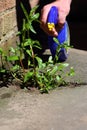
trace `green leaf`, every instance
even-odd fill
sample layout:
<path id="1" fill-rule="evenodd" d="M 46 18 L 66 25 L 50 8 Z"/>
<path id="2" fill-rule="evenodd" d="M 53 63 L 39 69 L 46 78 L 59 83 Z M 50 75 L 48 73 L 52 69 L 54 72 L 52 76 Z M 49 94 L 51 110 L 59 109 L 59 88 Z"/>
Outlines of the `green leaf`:
<path id="1" fill-rule="evenodd" d="M 27 22 L 25 26 L 26 26 L 26 30 L 29 30 L 30 28 L 31 21 Z"/>
<path id="2" fill-rule="evenodd" d="M 53 37 L 54 42 L 55 42 L 59 45 L 60 44 L 57 38 L 55 37 Z"/>
<path id="3" fill-rule="evenodd" d="M 70 32 L 69 27 L 67 22 L 67 27 L 68 37 L 67 41 L 66 41 L 68 46 L 70 46 Z"/>
<path id="4" fill-rule="evenodd" d="M 34 73 L 33 71 L 31 72 L 29 71 L 25 74 L 24 79 L 24 83 L 30 80 L 32 77 Z"/>
<path id="5" fill-rule="evenodd" d="M 33 20 L 31 21 L 37 20 L 39 17 L 39 13 L 37 13 L 33 15 L 31 19 Z"/>
<path id="6" fill-rule="evenodd" d="M 28 21 L 29 21 L 29 17 L 27 12 L 23 4 L 21 2 L 21 7 L 27 20 Z"/>
<path id="7" fill-rule="evenodd" d="M 32 40 L 32 47 L 34 47 L 40 49 L 41 49 L 41 45 L 40 45 L 39 41 L 35 40 L 36 41 Z"/>
<path id="8" fill-rule="evenodd" d="M 39 57 L 35 57 L 38 63 L 39 68 L 42 68 L 42 63 L 43 65 L 42 59 Z"/>
<path id="9" fill-rule="evenodd" d="M 3 52 L 3 49 L 1 47 L 0 49 L 0 54 L 4 53 Z"/>
<path id="10" fill-rule="evenodd" d="M 30 15 L 28 16 L 32 17 L 32 16 L 38 8 L 40 6 L 38 5 L 34 7 L 33 7 L 30 12 Z"/>
<path id="11" fill-rule="evenodd" d="M 0 73 L 5 73 L 6 71 L 6 69 L 0 68 Z"/>
<path id="12" fill-rule="evenodd" d="M 26 42 L 24 44 L 25 47 L 31 45 L 32 45 L 32 40 L 30 39 L 26 39 Z"/>
<path id="13" fill-rule="evenodd" d="M 15 61 L 19 60 L 19 57 L 17 56 L 11 56 L 7 57 L 7 60 L 10 61 Z"/>
<path id="14" fill-rule="evenodd" d="M 32 41 L 34 45 L 36 45 L 40 46 L 40 42 L 38 40 L 34 40 Z"/>
<path id="15" fill-rule="evenodd" d="M 61 78 L 60 77 L 58 74 L 56 77 L 57 82 L 59 82 Z"/>
<path id="16" fill-rule="evenodd" d="M 42 87 L 41 89 L 40 87 L 40 92 L 43 93 L 48 93 L 49 92 L 47 88 Z"/>
<path id="17" fill-rule="evenodd" d="M 58 70 L 58 66 L 53 66 L 55 67 L 51 70 L 50 75 L 54 75 Z"/>
<path id="18" fill-rule="evenodd" d="M 52 56 L 50 56 L 48 60 L 49 63 L 53 63 Z"/>
<path id="19" fill-rule="evenodd" d="M 10 51 L 13 53 L 15 53 L 15 49 L 12 47 L 10 47 Z"/>
<path id="20" fill-rule="evenodd" d="M 35 35 L 36 33 L 36 32 L 33 27 L 31 23 L 29 26 L 31 33 L 32 31 Z"/>
<path id="21" fill-rule="evenodd" d="M 20 66 L 18 65 L 16 65 L 11 68 L 12 71 L 16 71 L 19 70 Z"/>
<path id="22" fill-rule="evenodd" d="M 31 50 L 26 50 L 27 54 L 30 56 L 32 56 L 32 54 Z"/>
<path id="23" fill-rule="evenodd" d="M 29 59 L 28 61 L 28 66 L 32 65 L 31 64 L 31 61 Z"/>
<path id="24" fill-rule="evenodd" d="M 67 63 L 59 63 L 58 66 L 58 70 L 61 71 L 65 68 L 69 66 L 69 64 Z"/>
<path id="25" fill-rule="evenodd" d="M 71 67 L 70 70 L 71 71 L 67 74 L 70 76 L 74 76 L 75 75 L 75 71 L 73 67 Z"/>
<path id="26" fill-rule="evenodd" d="M 33 47 L 40 49 L 41 49 L 41 47 L 37 45 L 33 45 Z"/>
<path id="27" fill-rule="evenodd" d="M 68 67 L 69 65 L 69 63 L 62 63 L 63 68 L 64 67 Z"/>
<path id="28" fill-rule="evenodd" d="M 18 31 L 16 35 L 17 36 L 21 35 L 21 31 Z"/>

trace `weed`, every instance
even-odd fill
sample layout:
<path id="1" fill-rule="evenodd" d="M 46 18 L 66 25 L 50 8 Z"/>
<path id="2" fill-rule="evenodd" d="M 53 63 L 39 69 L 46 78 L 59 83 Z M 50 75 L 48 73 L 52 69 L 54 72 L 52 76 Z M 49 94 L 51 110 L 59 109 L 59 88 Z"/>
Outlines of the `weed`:
<path id="1" fill-rule="evenodd" d="M 43 93 L 48 93 L 49 91 L 50 90 L 55 88 L 56 87 L 67 84 L 67 83 L 64 79 L 64 77 L 68 76 L 72 76 L 74 73 L 74 71 L 72 67 L 69 72 L 65 73 L 64 69 L 70 65 L 67 63 L 57 63 L 58 59 L 58 55 L 55 56 L 57 57 L 55 61 L 55 63 L 51 55 L 48 60 L 49 61 L 43 62 L 43 61 L 38 55 L 34 53 L 34 49 L 37 48 L 37 49 L 41 49 L 41 47 L 39 41 L 31 39 L 30 34 L 30 32 L 36 33 L 36 32 L 33 27 L 33 23 L 34 21 L 39 22 L 38 20 L 39 16 L 39 13 L 35 13 L 38 7 L 39 6 L 36 6 L 32 9 L 31 10 L 29 14 L 27 12 L 22 3 L 21 2 L 21 6 L 26 18 L 27 19 L 23 19 L 23 23 L 22 30 L 19 31 L 17 35 L 22 37 L 22 39 L 21 43 L 17 43 L 17 47 L 16 48 L 10 47 L 9 51 L 8 52 L 8 56 L 2 48 L 0 48 L 0 56 L 1 62 L 0 73 L 2 76 L 3 77 L 4 75 L 9 73 L 13 78 L 12 79 L 16 78 L 21 84 L 22 85 L 26 87 L 31 87 L 33 86 L 39 88 L 40 92 Z M 26 70 L 23 61 L 25 58 L 25 54 L 27 54 L 27 68 Z M 61 48 L 63 46 L 58 46 L 57 53 Z M 54 38 L 55 41 L 59 43 L 57 40 L 57 39 Z M 63 47 L 68 46 L 64 44 Z"/>

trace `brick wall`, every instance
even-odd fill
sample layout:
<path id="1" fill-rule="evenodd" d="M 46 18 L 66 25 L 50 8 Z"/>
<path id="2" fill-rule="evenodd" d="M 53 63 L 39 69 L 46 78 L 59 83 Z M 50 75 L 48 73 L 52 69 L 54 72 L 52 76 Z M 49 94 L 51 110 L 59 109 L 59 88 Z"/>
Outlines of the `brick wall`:
<path id="1" fill-rule="evenodd" d="M 0 45 L 4 45 L 5 43 L 8 44 L 6 43 L 12 44 L 10 43 L 15 43 L 16 39 L 16 33 L 15 32 L 17 31 L 16 12 L 15 4 L 15 0 L 0 0 Z"/>
<path id="2" fill-rule="evenodd" d="M 13 44 L 17 43 L 16 42 L 17 36 L 16 38 L 16 33 L 19 27 L 20 21 L 22 20 L 21 17 L 21 13 L 20 8 L 19 5 L 20 7 L 20 2 L 24 3 L 24 5 L 26 4 L 27 6 L 30 1 L 31 8 L 32 7 L 36 5 L 37 2 L 38 4 L 38 0 L 0 0 L 0 46 L 3 45 L 7 46 L 8 43 L 8 45 Z M 18 19 L 20 19 L 19 23 L 17 23 L 18 21 Z M 17 9 L 18 7 L 18 11 Z M 18 12 L 19 10 L 20 12 Z"/>

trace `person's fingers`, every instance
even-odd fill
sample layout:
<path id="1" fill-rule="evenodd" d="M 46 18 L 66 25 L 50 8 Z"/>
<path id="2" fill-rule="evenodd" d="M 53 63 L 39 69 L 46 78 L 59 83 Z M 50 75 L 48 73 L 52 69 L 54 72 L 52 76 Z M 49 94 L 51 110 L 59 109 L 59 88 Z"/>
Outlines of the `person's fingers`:
<path id="1" fill-rule="evenodd" d="M 54 36 L 58 36 L 58 32 L 62 29 L 66 20 L 66 17 L 69 12 L 69 8 L 66 7 L 69 7 L 63 4 L 61 5 L 60 1 L 58 5 L 58 3 L 57 1 L 58 7 L 57 5 L 59 13 L 58 24 L 54 26 L 56 27 L 50 30 L 49 29 L 47 23 L 47 19 L 50 8 L 53 6 L 52 4 L 47 5 L 42 8 L 41 13 L 40 22 L 41 22 L 40 26 L 43 30 L 44 31 L 49 35 Z M 55 3 L 54 1 L 54 6 L 56 6 L 56 3 L 55 5 L 56 1 Z M 61 7 L 62 5 L 62 9 Z"/>
<path id="2" fill-rule="evenodd" d="M 61 28 L 64 23 L 65 23 L 66 19 L 66 15 L 62 12 L 60 12 L 59 19 L 58 23 Z"/>
<path id="3" fill-rule="evenodd" d="M 49 35 L 52 36 L 58 36 L 58 32 L 57 32 L 56 28 L 54 28 L 51 30 L 50 31 L 47 24 L 43 24 L 45 23 L 43 21 L 40 25 L 40 26 L 43 30 L 45 32 Z"/>
<path id="4" fill-rule="evenodd" d="M 47 22 L 48 13 L 50 9 L 50 6 L 48 9 L 47 6 L 44 6 L 41 11 L 40 22 L 41 20 L 42 26 L 44 23 L 44 26 Z"/>
<path id="5" fill-rule="evenodd" d="M 53 37 L 54 36 L 58 36 L 58 32 L 55 27 L 54 29 L 53 27 L 52 32 Z"/>

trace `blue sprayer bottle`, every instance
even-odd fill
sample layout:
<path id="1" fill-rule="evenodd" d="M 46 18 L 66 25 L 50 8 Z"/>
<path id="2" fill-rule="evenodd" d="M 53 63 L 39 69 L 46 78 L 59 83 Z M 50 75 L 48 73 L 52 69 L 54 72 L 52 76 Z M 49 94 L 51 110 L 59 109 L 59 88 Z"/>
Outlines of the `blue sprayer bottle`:
<path id="1" fill-rule="evenodd" d="M 49 12 L 47 22 L 49 30 L 50 30 L 55 27 L 56 24 L 58 24 L 58 16 L 59 18 L 58 8 L 55 6 L 51 7 L 51 8 Z M 58 36 L 56 37 L 58 40 L 60 44 L 62 44 L 66 42 L 67 42 L 68 46 L 69 44 L 69 30 L 67 22 L 66 21 L 62 29 L 58 32 Z M 54 36 L 48 36 L 48 45 L 49 47 L 53 58 L 55 57 L 57 46 L 58 48 L 58 44 L 54 42 L 53 37 Z M 59 53 L 59 61 L 62 62 L 66 60 L 68 56 L 67 52 L 65 48 L 61 48 L 61 49 Z"/>

